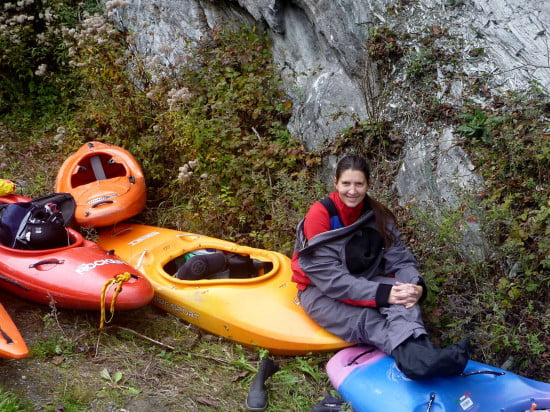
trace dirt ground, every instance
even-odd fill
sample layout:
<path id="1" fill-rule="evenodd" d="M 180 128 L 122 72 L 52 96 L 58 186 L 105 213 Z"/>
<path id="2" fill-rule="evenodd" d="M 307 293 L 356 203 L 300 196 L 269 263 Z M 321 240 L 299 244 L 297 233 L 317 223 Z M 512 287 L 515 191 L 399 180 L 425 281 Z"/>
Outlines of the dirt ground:
<path id="1" fill-rule="evenodd" d="M 113 321 L 101 332 L 99 328 L 100 313 L 58 309 L 26 301 L 0 290 L 0 300 L 18 327 L 31 351 L 28 358 L 20 360 L 0 359 L 0 388 L 13 392 L 21 399 L 28 411 L 121 411 L 235 411 L 246 410 L 244 403 L 259 360 L 259 353 L 252 351 L 210 335 L 151 305 L 132 311 L 115 313 Z M 322 376 L 318 379 L 306 379 L 299 385 L 313 395 L 312 400 L 296 395 L 296 381 L 292 376 L 283 374 L 280 378 L 271 378 L 274 382 L 270 389 L 280 393 L 267 410 L 309 410 L 305 405 L 312 406 L 317 392 L 321 398 L 328 382 Z M 328 356 L 320 358 L 319 369 Z M 313 382 L 313 390 L 306 387 Z M 278 359 L 284 365 L 286 359 Z"/>

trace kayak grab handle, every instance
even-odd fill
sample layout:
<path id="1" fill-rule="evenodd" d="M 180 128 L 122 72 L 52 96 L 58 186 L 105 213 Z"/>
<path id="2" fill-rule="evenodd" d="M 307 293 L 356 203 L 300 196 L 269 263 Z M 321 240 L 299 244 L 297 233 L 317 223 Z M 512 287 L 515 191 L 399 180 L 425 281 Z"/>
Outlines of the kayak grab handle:
<path id="1" fill-rule="evenodd" d="M 29 268 L 35 268 L 42 265 L 49 264 L 63 264 L 64 262 L 64 260 L 51 259 L 45 259 L 47 260 L 42 260 L 37 262 L 30 265 L 29 264 Z"/>
<path id="2" fill-rule="evenodd" d="M 113 233 L 109 236 L 113 237 L 118 236 L 125 232 L 130 231 L 133 229 L 130 227 L 125 227 L 115 233 Z"/>
<path id="3" fill-rule="evenodd" d="M 460 374 L 460 376 L 464 377 L 469 376 L 480 374 L 488 374 L 500 376 L 505 375 L 505 372 L 496 371 L 488 370 L 479 370 L 481 371 L 476 371 L 465 373 Z"/>
<path id="4" fill-rule="evenodd" d="M 92 205 L 91 207 L 94 208 L 99 206 L 103 204 L 111 203 L 115 203 L 114 202 L 113 200 L 104 200 L 99 202 L 98 202 Z"/>
<path id="5" fill-rule="evenodd" d="M 350 360 L 346 366 L 350 366 L 357 362 L 358 359 L 363 356 L 371 353 L 375 351 L 376 349 L 377 348 L 373 347 L 368 349 L 367 350 L 360 353 L 352 359 Z"/>
<path id="6" fill-rule="evenodd" d="M 110 200 L 102 200 L 104 201 L 100 201 L 92 205 L 91 208 L 92 209 L 104 204 L 114 203 L 114 201 Z M 89 210 L 85 212 L 85 217 L 86 217 L 90 216 L 91 212 Z"/>

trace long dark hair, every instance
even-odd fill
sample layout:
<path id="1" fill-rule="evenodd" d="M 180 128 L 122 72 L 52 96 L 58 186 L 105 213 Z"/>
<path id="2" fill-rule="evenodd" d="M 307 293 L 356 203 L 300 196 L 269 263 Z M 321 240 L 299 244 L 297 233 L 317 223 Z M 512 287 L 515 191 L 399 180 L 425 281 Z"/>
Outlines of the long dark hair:
<path id="1" fill-rule="evenodd" d="M 397 221 L 396 217 L 393 212 L 384 205 L 376 200 L 368 196 L 368 193 L 364 200 L 368 208 L 374 212 L 376 223 L 376 227 L 384 240 L 385 247 L 390 247 L 396 240 L 394 234 L 388 231 L 388 224 L 391 219 L 395 224 Z M 335 173 L 335 178 L 338 181 L 344 171 L 349 170 L 359 171 L 363 173 L 368 184 L 370 181 L 370 168 L 368 163 L 364 158 L 354 154 L 347 154 L 338 162 Z"/>

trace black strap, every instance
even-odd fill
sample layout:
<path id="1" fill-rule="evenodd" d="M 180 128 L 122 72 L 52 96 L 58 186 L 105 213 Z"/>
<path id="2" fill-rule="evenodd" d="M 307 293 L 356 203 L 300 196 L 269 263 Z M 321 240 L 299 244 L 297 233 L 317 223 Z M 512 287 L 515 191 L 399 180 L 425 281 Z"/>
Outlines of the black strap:
<path id="1" fill-rule="evenodd" d="M 320 202 L 327 210 L 329 213 L 329 217 L 338 216 L 337 210 L 333 200 L 329 197 L 328 196 L 323 199 Z"/>
<path id="2" fill-rule="evenodd" d="M 346 366 L 350 366 L 356 363 L 359 358 L 363 356 L 371 353 L 375 351 L 377 349 L 374 347 L 373 347 L 366 349 L 367 350 L 361 352 L 348 362 Z"/>

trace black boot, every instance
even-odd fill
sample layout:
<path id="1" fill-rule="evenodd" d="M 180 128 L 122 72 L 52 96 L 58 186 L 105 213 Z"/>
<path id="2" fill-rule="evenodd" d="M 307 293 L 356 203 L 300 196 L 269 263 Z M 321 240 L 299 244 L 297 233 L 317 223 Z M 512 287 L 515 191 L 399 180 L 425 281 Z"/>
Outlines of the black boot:
<path id="1" fill-rule="evenodd" d="M 280 369 L 276 362 L 268 358 L 263 358 L 256 376 L 252 382 L 246 401 L 246 406 L 249 411 L 264 411 L 267 406 L 267 390 L 265 385 L 265 381 L 276 372 Z"/>
<path id="2" fill-rule="evenodd" d="M 469 359 L 469 353 L 471 348 L 471 344 L 469 338 L 464 338 L 450 346 L 446 347 L 441 350 L 443 359 L 448 359 L 447 370 L 443 373 L 439 376 L 453 376 L 461 374 L 464 370 Z"/>
<path id="3" fill-rule="evenodd" d="M 436 347 L 431 343 L 426 334 L 416 338 L 410 338 L 405 341 L 395 348 L 391 354 L 400 370 L 408 377 L 414 380 L 457 375 L 463 372 L 469 358 L 469 354 L 470 344 L 468 339 L 464 339 L 448 347 L 441 349 Z"/>

